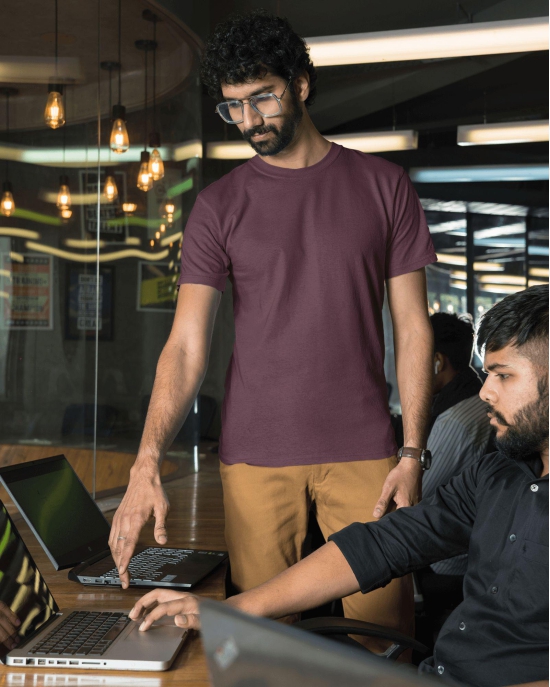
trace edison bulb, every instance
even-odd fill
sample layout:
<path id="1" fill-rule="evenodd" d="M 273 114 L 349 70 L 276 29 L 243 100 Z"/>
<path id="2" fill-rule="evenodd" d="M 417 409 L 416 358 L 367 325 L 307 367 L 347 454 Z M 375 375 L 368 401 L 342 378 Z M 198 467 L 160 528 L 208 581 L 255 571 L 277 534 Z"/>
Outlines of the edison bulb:
<path id="1" fill-rule="evenodd" d="M 15 209 L 15 205 L 13 196 L 11 190 L 4 190 L 0 203 L 0 212 L 3 216 L 10 217 L 14 213 Z"/>
<path id="2" fill-rule="evenodd" d="M 175 211 L 175 204 L 171 202 L 167 202 L 165 205 L 165 211 L 166 215 L 173 215 Z"/>
<path id="3" fill-rule="evenodd" d="M 128 202 L 122 204 L 122 209 L 126 214 L 130 214 L 136 211 L 137 208 L 137 204 Z"/>
<path id="4" fill-rule="evenodd" d="M 69 208 L 63 208 L 60 212 L 61 218 L 66 221 L 68 221 L 72 216 L 72 210 Z"/>
<path id="5" fill-rule="evenodd" d="M 48 95 L 44 116 L 45 123 L 53 129 L 57 129 L 65 124 L 65 113 L 62 94 L 58 91 L 51 91 Z"/>
<path id="6" fill-rule="evenodd" d="M 69 209 L 71 205 L 71 197 L 69 188 L 66 183 L 62 183 L 60 186 L 57 198 L 57 206 L 59 210 Z"/>
<path id="7" fill-rule="evenodd" d="M 125 152 L 129 149 L 130 145 L 126 122 L 122 118 L 118 118 L 113 121 L 113 123 L 110 140 L 110 147 L 113 152 L 117 154 L 121 154 Z"/>
<path id="8" fill-rule="evenodd" d="M 156 147 L 152 152 L 150 156 L 149 165 L 149 172 L 155 182 L 156 181 L 164 177 L 164 165 L 160 153 Z"/>
<path id="9" fill-rule="evenodd" d="M 140 168 L 138 176 L 137 187 L 141 190 L 146 192 L 152 189 L 153 185 L 153 181 L 148 169 L 148 163 L 141 163 Z"/>
<path id="10" fill-rule="evenodd" d="M 118 191 L 115 179 L 113 175 L 107 175 L 105 182 L 103 192 L 108 202 L 113 202 L 118 196 Z"/>

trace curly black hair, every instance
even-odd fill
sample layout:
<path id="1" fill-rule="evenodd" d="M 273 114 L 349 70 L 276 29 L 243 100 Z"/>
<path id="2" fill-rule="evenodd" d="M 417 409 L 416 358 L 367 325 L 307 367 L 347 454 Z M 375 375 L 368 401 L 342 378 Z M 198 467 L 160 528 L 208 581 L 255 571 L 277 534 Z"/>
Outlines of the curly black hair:
<path id="1" fill-rule="evenodd" d="M 474 328 L 471 321 L 459 317 L 455 314 L 441 312 L 431 315 L 430 319 L 434 334 L 434 351 L 446 355 L 453 369 L 457 371 L 462 371 L 469 367 L 472 355 L 474 340 Z"/>
<path id="2" fill-rule="evenodd" d="M 201 65 L 201 78 L 210 95 L 218 100 L 222 100 L 221 83 L 234 84 L 248 83 L 271 73 L 288 80 L 307 72 L 310 84 L 310 92 L 305 104 L 308 108 L 315 99 L 317 74 L 310 58 L 308 48 L 304 40 L 295 33 L 287 20 L 270 14 L 263 10 L 256 10 L 246 14 L 235 14 L 219 24 L 207 42 Z"/>

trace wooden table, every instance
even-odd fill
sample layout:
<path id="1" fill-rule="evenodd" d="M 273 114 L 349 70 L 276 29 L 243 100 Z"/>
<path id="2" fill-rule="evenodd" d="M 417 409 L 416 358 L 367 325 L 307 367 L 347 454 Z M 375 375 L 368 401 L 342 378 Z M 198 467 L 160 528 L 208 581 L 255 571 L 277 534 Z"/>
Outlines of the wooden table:
<path id="1" fill-rule="evenodd" d="M 63 670 L 57 667 L 51 669 L 0 667 L 0 687 L 64 687 L 70 686 L 161 687 L 168 685 L 187 685 L 191 687 L 204 687 L 210 684 L 204 655 L 200 639 L 195 633 L 187 640 L 170 670 L 161 672 Z M 167 482 L 165 486 L 171 505 L 168 521 L 169 545 L 175 547 L 225 549 L 222 492 L 217 457 L 210 455 L 201 460 L 200 472 Z M 84 587 L 67 579 L 67 570 L 56 572 L 38 543 L 20 516 L 8 502 L 7 508 L 46 581 L 59 607 L 63 609 L 91 607 L 95 609 L 116 608 L 129 611 L 135 602 L 146 590 L 109 590 L 102 587 Z M 225 566 L 222 566 L 192 591 L 217 601 L 224 598 Z M 154 545 L 152 522 L 142 531 L 141 542 Z"/>

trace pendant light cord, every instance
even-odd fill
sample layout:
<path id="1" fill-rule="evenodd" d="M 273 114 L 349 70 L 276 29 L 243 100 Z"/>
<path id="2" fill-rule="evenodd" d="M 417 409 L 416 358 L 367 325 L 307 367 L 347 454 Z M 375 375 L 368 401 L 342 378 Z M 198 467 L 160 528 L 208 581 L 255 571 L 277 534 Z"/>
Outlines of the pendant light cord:
<path id="1" fill-rule="evenodd" d="M 8 144 L 10 139 L 10 130 L 9 107 L 9 93 L 6 93 L 6 131 Z M 6 181 L 10 180 L 9 179 L 9 159 L 6 159 L 5 169 L 6 175 Z"/>
<path id="2" fill-rule="evenodd" d="M 55 76 L 57 82 L 58 74 L 58 0 L 55 0 L 55 58 Z"/>
<path id="3" fill-rule="evenodd" d="M 157 46 L 156 39 L 156 29 L 157 21 L 156 23 L 156 16 L 153 24 L 154 28 L 153 35 L 153 45 L 154 43 L 153 52 L 153 131 L 157 133 L 156 118 L 156 50 Z"/>
<path id="4" fill-rule="evenodd" d="M 121 34 L 122 30 L 121 17 L 121 0 L 118 0 L 118 61 L 119 65 L 118 80 L 118 105 L 121 106 L 121 73 L 122 69 L 121 56 Z"/>
<path id="5" fill-rule="evenodd" d="M 146 49 L 144 50 L 145 56 L 145 91 L 144 114 L 144 150 L 147 150 L 147 133 L 148 129 L 147 124 L 147 102 L 148 102 L 147 98 L 148 92 L 147 94 L 148 80 L 148 50 Z"/>

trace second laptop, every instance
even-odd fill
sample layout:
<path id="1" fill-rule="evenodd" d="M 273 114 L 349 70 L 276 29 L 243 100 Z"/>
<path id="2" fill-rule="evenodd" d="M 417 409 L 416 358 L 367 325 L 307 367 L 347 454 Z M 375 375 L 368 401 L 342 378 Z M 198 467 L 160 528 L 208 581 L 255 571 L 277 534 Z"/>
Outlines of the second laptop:
<path id="1" fill-rule="evenodd" d="M 120 579 L 108 546 L 110 526 L 95 502 L 65 457 L 60 455 L 52 457 L 0 468 L 0 480 L 45 551 L 56 570 L 73 567 L 68 577 L 85 585 L 103 585 L 120 586 Z M 130 585 L 140 587 L 164 587 L 188 589 L 194 586 L 227 558 L 226 551 L 137 546 L 129 565 Z"/>

